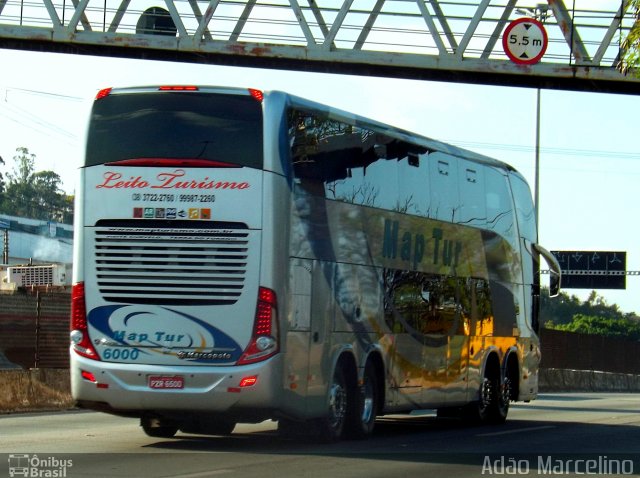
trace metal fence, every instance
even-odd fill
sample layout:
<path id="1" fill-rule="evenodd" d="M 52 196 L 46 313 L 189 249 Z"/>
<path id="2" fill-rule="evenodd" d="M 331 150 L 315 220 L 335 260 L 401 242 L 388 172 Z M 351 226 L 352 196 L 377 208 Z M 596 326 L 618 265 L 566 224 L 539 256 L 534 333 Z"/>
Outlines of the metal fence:
<path id="1" fill-rule="evenodd" d="M 9 368 L 14 364 L 26 369 L 31 368 L 69 368 L 68 352 L 69 338 L 70 292 L 65 289 L 49 290 L 41 288 L 24 290 L 8 293 L 0 293 L 0 368 Z"/>
<path id="2" fill-rule="evenodd" d="M 42 288 L 37 290 L 21 290 L 9 293 L 0 293 L 0 369 L 18 365 L 23 368 L 68 368 L 70 293 L 68 289 L 49 290 Z M 590 335 L 545 329 L 541 330 L 542 355 L 542 367 L 548 369 L 560 369 L 589 370 L 640 375 L 640 361 L 634 359 L 640 356 L 640 342 Z"/>
<path id="3" fill-rule="evenodd" d="M 540 338 L 542 346 L 542 368 L 553 369 L 587 370 L 640 375 L 640 361 L 636 359 L 640 354 L 640 342 L 596 335 L 583 334 L 547 329 L 542 329 Z"/>

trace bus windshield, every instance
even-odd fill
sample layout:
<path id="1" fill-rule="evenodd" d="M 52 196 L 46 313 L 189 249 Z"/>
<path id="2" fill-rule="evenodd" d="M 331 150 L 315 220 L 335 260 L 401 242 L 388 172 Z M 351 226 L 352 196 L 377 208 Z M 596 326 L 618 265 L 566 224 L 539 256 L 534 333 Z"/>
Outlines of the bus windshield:
<path id="1" fill-rule="evenodd" d="M 92 126 L 88 136 L 85 166 L 145 158 L 182 159 L 213 161 L 261 169 L 263 160 L 262 119 L 261 104 L 250 96 L 221 94 L 193 94 L 181 92 L 160 95 L 152 93 L 120 94 L 109 95 L 96 101 L 92 113 Z"/>

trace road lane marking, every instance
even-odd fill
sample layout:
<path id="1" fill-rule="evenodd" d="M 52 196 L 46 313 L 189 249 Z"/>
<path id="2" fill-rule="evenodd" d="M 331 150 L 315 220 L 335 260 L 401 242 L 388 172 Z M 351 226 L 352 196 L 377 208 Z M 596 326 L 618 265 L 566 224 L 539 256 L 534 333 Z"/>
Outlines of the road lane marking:
<path id="1" fill-rule="evenodd" d="M 176 475 L 170 475 L 171 478 L 198 478 L 231 473 L 233 472 L 233 470 L 225 469 L 221 469 L 217 470 L 213 470 L 201 472 L 184 474 Z"/>
<path id="2" fill-rule="evenodd" d="M 532 427 L 526 428 L 522 428 L 518 429 L 498 432 L 479 434 L 475 436 L 482 437 L 496 436 L 503 435 L 512 434 L 525 432 L 534 431 L 546 429 L 557 428 L 553 425 L 548 425 L 546 426 Z"/>

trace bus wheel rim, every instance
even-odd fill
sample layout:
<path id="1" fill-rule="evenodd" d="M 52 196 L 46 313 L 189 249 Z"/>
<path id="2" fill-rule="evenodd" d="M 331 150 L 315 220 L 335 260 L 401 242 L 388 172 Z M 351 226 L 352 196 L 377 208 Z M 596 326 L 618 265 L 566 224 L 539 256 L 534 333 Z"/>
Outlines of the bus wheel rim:
<path id="1" fill-rule="evenodd" d="M 500 400 L 501 398 L 501 405 L 505 406 L 506 405 L 507 407 L 511 399 L 512 388 L 512 384 L 511 379 L 507 377 L 504 382 L 502 386 Z"/>
<path id="2" fill-rule="evenodd" d="M 488 378 L 484 378 L 481 386 L 480 395 L 480 405 L 482 409 L 486 409 L 490 407 L 492 403 L 493 399 L 493 392 L 494 394 L 492 382 Z"/>
<path id="3" fill-rule="evenodd" d="M 333 428 L 338 428 L 346 415 L 346 393 L 341 383 L 334 382 L 331 387 L 329 397 L 329 412 L 330 423 Z"/>
<path id="4" fill-rule="evenodd" d="M 364 386 L 364 391 L 362 415 L 361 417 L 363 423 L 368 423 L 371 419 L 373 414 L 374 400 L 374 391 L 371 382 L 367 381 Z"/>

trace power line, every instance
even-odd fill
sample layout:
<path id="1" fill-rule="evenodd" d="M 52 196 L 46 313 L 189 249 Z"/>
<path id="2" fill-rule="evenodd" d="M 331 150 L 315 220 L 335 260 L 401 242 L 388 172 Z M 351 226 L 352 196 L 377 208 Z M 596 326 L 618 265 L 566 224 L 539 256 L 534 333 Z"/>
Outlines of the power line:
<path id="1" fill-rule="evenodd" d="M 0 103 L 9 114 L 5 112 L 4 113 L 0 107 L 0 114 L 9 120 L 24 127 L 36 130 L 44 134 L 50 135 L 54 134 L 61 137 L 70 144 L 74 144 L 78 140 L 78 136 L 40 117 L 14 105 Z"/>
<path id="2" fill-rule="evenodd" d="M 0 101 L 0 114 L 15 123 L 41 132 L 48 135 L 54 134 L 60 136 L 72 144 L 78 140 L 78 136 L 39 116 L 18 105 L 15 100 L 10 101 L 7 94 L 11 89 L 16 90 L 30 94 L 43 95 L 67 101 L 75 101 L 81 98 L 40 91 L 15 88 L 5 88 L 4 101 Z M 2 109 L 6 110 L 3 113 Z"/>
<path id="3" fill-rule="evenodd" d="M 11 91 L 16 92 L 33 95 L 42 96 L 64 100 L 81 102 L 85 99 L 81 97 L 65 95 L 57 93 L 48 92 L 48 91 L 28 89 L 8 86 L 3 88 L 7 93 Z M 5 102 L 7 98 L 5 93 Z"/>
<path id="4" fill-rule="evenodd" d="M 542 147 L 540 151 L 546 154 L 570 156 L 593 157 L 605 157 L 628 160 L 640 160 L 640 153 L 636 152 L 631 152 L 604 150 L 583 149 L 556 147 Z M 499 143 L 479 142 L 448 140 L 447 142 L 466 148 L 479 148 L 520 152 L 533 152 L 536 148 L 533 146 Z"/>

